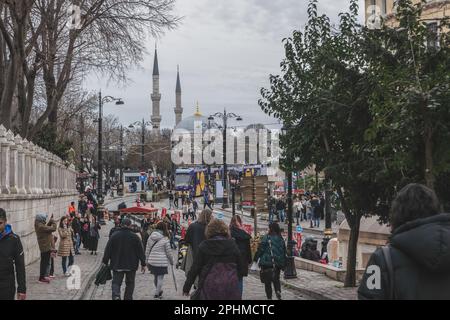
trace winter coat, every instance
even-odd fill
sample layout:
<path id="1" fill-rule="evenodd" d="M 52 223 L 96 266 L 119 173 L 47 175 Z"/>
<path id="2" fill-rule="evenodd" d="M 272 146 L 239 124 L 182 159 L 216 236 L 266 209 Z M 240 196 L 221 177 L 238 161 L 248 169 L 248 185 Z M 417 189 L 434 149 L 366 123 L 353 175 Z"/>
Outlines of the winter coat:
<path id="1" fill-rule="evenodd" d="M 89 237 L 96 239 L 100 239 L 100 235 L 99 231 L 101 228 L 100 224 L 98 222 L 94 224 L 89 223 Z"/>
<path id="2" fill-rule="evenodd" d="M 284 240 L 281 236 L 265 235 L 261 240 L 253 261 L 257 262 L 259 258 L 259 267 L 273 267 L 272 256 L 276 266 L 283 270 L 286 265 L 286 248 Z M 271 240 L 271 244 L 272 250 L 270 249 L 269 240 Z"/>
<path id="3" fill-rule="evenodd" d="M 52 233 L 56 231 L 57 227 L 56 223 L 52 220 L 51 220 L 48 225 L 44 222 L 40 221 L 36 221 L 35 224 L 35 230 L 39 247 L 40 251 L 43 253 L 48 252 L 52 250 L 52 241 L 53 237 Z"/>
<path id="4" fill-rule="evenodd" d="M 106 246 L 103 259 L 103 263 L 107 265 L 111 260 L 111 269 L 115 271 L 137 271 L 140 262 L 142 266 L 146 266 L 143 246 L 141 241 L 137 235 L 129 228 L 121 228 L 112 235 Z"/>
<path id="5" fill-rule="evenodd" d="M 58 256 L 65 257 L 72 256 L 74 255 L 73 238 L 73 232 L 72 228 L 61 228 L 61 226 L 58 230 L 60 240 L 59 245 L 58 252 Z"/>
<path id="6" fill-rule="evenodd" d="M 72 221 L 71 223 L 71 227 L 73 231 L 74 234 L 80 234 L 81 232 L 81 224 L 79 219 L 75 217 Z"/>
<path id="7" fill-rule="evenodd" d="M 192 223 L 188 228 L 188 229 L 186 233 L 185 240 L 186 244 L 190 245 L 193 251 L 193 254 L 194 260 L 201 242 L 205 240 L 205 234 L 206 224 L 201 224 L 203 223 L 196 222 Z"/>
<path id="8" fill-rule="evenodd" d="M 150 236 L 147 243 L 146 248 L 146 252 L 145 256 L 147 257 L 147 263 L 152 266 L 157 267 L 167 267 L 174 264 L 174 262 L 171 250 L 170 242 L 168 238 L 164 236 L 162 232 L 156 229 Z"/>
<path id="9" fill-rule="evenodd" d="M 244 275 L 239 271 L 242 270 L 242 261 L 239 250 L 234 240 L 221 237 L 217 237 L 203 241 L 199 246 L 198 253 L 191 269 L 188 273 L 186 281 L 183 288 L 183 292 L 189 292 L 197 276 L 199 277 L 200 300 L 240 300 L 241 296 L 239 286 L 239 278 Z"/>
<path id="10" fill-rule="evenodd" d="M 450 214 L 440 214 L 431 217 L 415 220 L 402 225 L 393 232 L 390 239 L 390 254 L 393 268 L 394 293 L 393 298 L 400 300 L 427 300 L 450 299 Z M 391 299 L 391 295 L 389 274 L 386 262 L 381 247 L 372 254 L 362 280 L 358 292 L 359 299 Z M 381 272 L 381 289 L 373 288 L 369 290 L 367 283 L 374 283 L 373 276 L 374 272 L 371 266 L 378 266 Z"/>
<path id="11" fill-rule="evenodd" d="M 10 225 L 6 225 L 4 232 L 0 236 L 0 290 L 7 290 L 16 285 L 16 279 L 18 284 L 17 293 L 26 293 L 26 277 L 25 270 L 24 253 L 20 237 L 13 233 Z"/>
<path id="12" fill-rule="evenodd" d="M 250 244 L 251 236 L 244 230 L 238 228 L 233 225 L 230 229 L 231 236 L 235 241 L 240 252 L 240 256 L 242 261 L 242 266 L 243 268 L 241 272 L 242 276 L 248 276 L 248 265 L 251 264 L 252 260 L 251 248 Z"/>

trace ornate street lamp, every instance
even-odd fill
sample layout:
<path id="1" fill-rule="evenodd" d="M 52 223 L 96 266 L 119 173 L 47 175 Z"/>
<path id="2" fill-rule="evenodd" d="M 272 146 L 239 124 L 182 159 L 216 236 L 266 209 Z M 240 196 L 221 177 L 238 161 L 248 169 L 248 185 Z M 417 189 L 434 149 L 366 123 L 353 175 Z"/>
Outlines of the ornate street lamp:
<path id="1" fill-rule="evenodd" d="M 242 117 L 234 113 L 227 113 L 225 108 L 223 113 L 216 113 L 208 117 L 208 121 L 213 121 L 217 118 L 221 118 L 223 122 L 222 131 L 223 129 L 223 174 L 222 181 L 224 192 L 225 193 L 223 199 L 222 209 L 229 208 L 228 199 L 228 183 L 227 160 L 227 156 L 226 147 L 227 139 L 226 135 L 228 126 L 228 119 L 234 118 L 238 121 L 243 121 Z"/>

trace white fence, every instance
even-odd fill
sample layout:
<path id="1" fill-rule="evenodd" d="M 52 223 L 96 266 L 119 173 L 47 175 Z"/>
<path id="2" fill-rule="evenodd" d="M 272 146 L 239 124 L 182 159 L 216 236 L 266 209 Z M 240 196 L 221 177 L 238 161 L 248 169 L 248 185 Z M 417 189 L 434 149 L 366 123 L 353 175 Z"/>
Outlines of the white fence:
<path id="1" fill-rule="evenodd" d="M 34 221 L 36 214 L 41 213 L 53 214 L 56 220 L 66 214 L 70 202 L 77 200 L 76 179 L 76 171 L 74 165 L 67 165 L 62 159 L 38 146 L 14 134 L 0 124 L 0 205 L 7 213 L 8 223 L 12 225 L 13 231 L 21 237 L 25 252 L 25 257 L 27 264 L 39 259 L 39 251 L 34 230 Z"/>

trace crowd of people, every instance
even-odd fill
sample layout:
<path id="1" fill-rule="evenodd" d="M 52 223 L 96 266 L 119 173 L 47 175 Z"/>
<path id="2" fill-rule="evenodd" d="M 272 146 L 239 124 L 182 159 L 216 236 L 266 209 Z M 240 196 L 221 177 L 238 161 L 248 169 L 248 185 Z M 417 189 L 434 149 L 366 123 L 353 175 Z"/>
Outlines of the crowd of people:
<path id="1" fill-rule="evenodd" d="M 449 299 L 450 269 L 450 214 L 441 213 L 441 206 L 434 191 L 422 185 L 412 183 L 399 192 L 391 207 L 391 220 L 392 234 L 388 246 L 381 247 L 372 254 L 358 291 L 359 299 Z M 252 263 L 260 266 L 260 280 L 264 285 L 267 298 L 272 299 L 273 291 L 278 299 L 282 299 L 281 292 L 280 275 L 286 266 L 286 246 L 278 222 L 270 222 L 267 234 L 261 238 L 256 253 L 252 256 L 250 244 L 251 237 L 244 229 L 240 216 L 234 216 L 228 226 L 223 220 L 214 218 L 211 210 L 205 209 L 200 212 L 197 220 L 190 224 L 184 238 L 179 240 L 179 248 L 182 244 L 187 246 L 187 251 L 180 266 L 187 276 L 182 289 L 184 295 L 200 300 L 242 300 L 245 279 Z M 136 273 L 140 266 L 142 273 L 148 269 L 153 276 L 153 298 L 160 299 L 163 295 L 164 278 L 175 265 L 174 251 L 180 230 L 176 215 L 167 215 L 163 218 L 146 216 L 139 228 L 128 216 L 117 217 L 101 261 L 112 269 L 112 299 L 117 300 L 121 299 L 120 289 L 124 279 L 126 284 L 124 299 L 131 300 L 133 296 Z M 88 207 L 84 213 L 84 201 L 89 201 L 89 193 L 81 197 L 77 211 L 74 202 L 70 204 L 66 214 L 57 223 L 52 215 L 38 214 L 35 219 L 35 228 L 38 245 L 41 253 L 40 258 L 39 283 L 48 284 L 55 276 L 56 260 L 60 259 L 62 273 L 68 276 L 83 243 L 93 256 L 97 249 L 100 226 L 92 209 Z M 26 300 L 26 281 L 24 252 L 20 238 L 8 223 L 6 211 L 0 208 L 0 300 Z M 372 271 L 375 267 L 380 269 L 380 285 L 373 285 Z M 310 202 L 321 201 L 317 197 L 311 196 Z M 418 239 L 422 240 L 420 246 L 415 245 Z"/>
<path id="2" fill-rule="evenodd" d="M 293 211 L 295 215 L 297 225 L 304 221 L 309 221 L 311 228 L 320 228 L 320 221 L 324 219 L 325 205 L 325 200 L 323 195 L 318 196 L 318 195 L 309 193 L 304 195 L 297 195 L 293 197 Z M 276 216 L 278 222 L 287 222 L 286 218 L 287 208 L 287 200 L 286 196 L 275 196 L 270 198 L 268 203 L 269 211 L 269 221 L 272 222 Z"/>

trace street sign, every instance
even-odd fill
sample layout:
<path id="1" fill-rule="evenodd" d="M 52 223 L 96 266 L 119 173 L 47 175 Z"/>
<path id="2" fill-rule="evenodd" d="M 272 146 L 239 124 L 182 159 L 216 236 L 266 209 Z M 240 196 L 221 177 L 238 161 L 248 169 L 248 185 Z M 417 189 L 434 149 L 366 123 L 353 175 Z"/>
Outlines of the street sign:
<path id="1" fill-rule="evenodd" d="M 146 182 L 147 180 L 147 176 L 146 175 L 142 175 L 139 177 L 141 183 L 142 182 Z"/>
<path id="2" fill-rule="evenodd" d="M 218 213 L 217 217 L 219 220 L 223 220 L 224 218 L 224 214 L 222 213 Z"/>
<path id="3" fill-rule="evenodd" d="M 303 231 L 303 229 L 299 224 L 296 228 L 296 232 L 298 233 L 302 233 Z"/>

